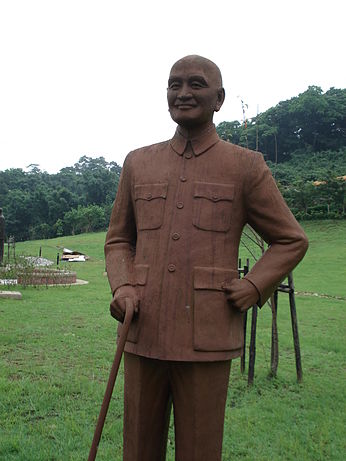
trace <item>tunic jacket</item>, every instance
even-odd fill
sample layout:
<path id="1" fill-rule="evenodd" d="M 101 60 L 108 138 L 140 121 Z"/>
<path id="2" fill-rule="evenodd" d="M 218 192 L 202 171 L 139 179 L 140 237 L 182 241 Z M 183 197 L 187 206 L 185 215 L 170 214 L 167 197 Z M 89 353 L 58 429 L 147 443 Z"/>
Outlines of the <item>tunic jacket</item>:
<path id="1" fill-rule="evenodd" d="M 140 302 L 139 314 L 132 323 L 125 348 L 127 352 L 158 359 L 186 361 L 205 361 L 226 360 L 241 355 L 243 343 L 243 314 L 227 302 L 223 285 L 238 276 L 238 249 L 243 228 L 248 222 L 270 246 L 245 277 L 255 286 L 259 294 L 259 305 L 263 305 L 280 281 L 292 270 L 305 254 L 307 247 L 306 236 L 286 205 L 261 154 L 220 140 L 214 127 L 195 139 L 188 140 L 181 135 L 178 128 L 172 140 L 135 150 L 125 160 L 107 234 L 105 248 L 107 274 L 113 294 L 117 288 L 126 285 L 136 285 Z"/>

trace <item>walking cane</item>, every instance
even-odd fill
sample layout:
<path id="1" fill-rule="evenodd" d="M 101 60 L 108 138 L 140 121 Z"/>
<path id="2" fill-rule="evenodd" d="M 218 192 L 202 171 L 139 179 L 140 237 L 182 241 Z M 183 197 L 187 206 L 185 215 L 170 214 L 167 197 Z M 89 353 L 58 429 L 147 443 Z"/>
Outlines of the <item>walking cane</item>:
<path id="1" fill-rule="evenodd" d="M 100 412 L 97 423 L 92 443 L 89 454 L 88 461 L 94 461 L 96 457 L 97 451 L 101 436 L 105 420 L 109 406 L 115 382 L 123 353 L 129 328 L 134 314 L 134 307 L 133 302 L 127 298 L 125 299 L 126 309 L 125 317 L 115 356 L 108 381 Z"/>

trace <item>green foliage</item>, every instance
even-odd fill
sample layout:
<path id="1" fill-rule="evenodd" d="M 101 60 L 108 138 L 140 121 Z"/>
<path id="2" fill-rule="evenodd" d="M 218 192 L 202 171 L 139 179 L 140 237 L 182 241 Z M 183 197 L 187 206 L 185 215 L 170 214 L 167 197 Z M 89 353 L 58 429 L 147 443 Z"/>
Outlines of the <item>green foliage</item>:
<path id="1" fill-rule="evenodd" d="M 290 161 L 279 164 L 268 163 L 283 195 L 287 203 L 291 210 L 298 219 L 306 220 L 313 219 L 339 219 L 344 217 L 345 211 L 345 193 L 346 181 L 342 178 L 346 171 L 346 148 L 343 148 L 338 151 L 328 151 L 315 153 L 311 152 L 297 152 L 292 155 Z"/>
<path id="2" fill-rule="evenodd" d="M 102 207 L 95 205 L 90 205 L 86 207 L 78 206 L 78 209 L 73 209 L 64 214 L 64 218 L 65 234 L 71 234 L 73 235 L 87 232 L 91 232 L 104 229 L 106 225 L 105 216 L 105 211 Z"/>
<path id="3" fill-rule="evenodd" d="M 64 235 L 64 224 L 63 220 L 59 218 L 56 222 L 53 227 L 53 231 L 56 236 L 59 237 L 63 235 Z"/>
<path id="4" fill-rule="evenodd" d="M 0 277 L 9 280 L 17 280 L 20 276 L 21 280 L 21 285 L 24 289 L 27 286 L 34 272 L 35 268 L 34 264 L 32 260 L 24 257 L 25 256 L 19 256 L 13 261 L 4 261 L 2 267 L 0 267 Z"/>
<path id="5" fill-rule="evenodd" d="M 330 177 L 336 178 L 345 175 L 346 171 L 346 146 L 336 151 L 329 150 L 320 152 L 298 151 L 292 153 L 290 160 L 282 163 L 276 164 L 267 160 L 267 163 L 271 170 L 277 182 L 285 186 L 289 185 L 298 180 L 309 181 L 323 181 Z"/>
<path id="6" fill-rule="evenodd" d="M 17 241 L 29 239 L 48 238 L 69 233 L 78 233 L 104 229 L 110 214 L 110 209 L 114 200 L 121 171 L 121 167 L 114 162 L 107 163 L 103 157 L 94 159 L 84 156 L 72 167 L 63 168 L 59 173 L 51 175 L 45 172 L 40 171 L 37 165 L 29 165 L 27 173 L 20 169 L 12 169 L 0 172 L 0 203 L 3 209 L 6 220 L 7 235 L 14 235 Z"/>
<path id="7" fill-rule="evenodd" d="M 258 150 L 264 154 L 266 159 L 276 163 L 288 160 L 293 152 L 297 151 L 304 152 L 308 151 L 315 152 L 326 150 L 337 150 L 346 146 L 346 89 L 331 88 L 324 94 L 319 86 L 310 86 L 307 90 L 297 96 L 285 101 L 281 101 L 277 106 L 273 107 L 251 119 L 247 121 L 246 126 L 236 121 L 230 122 L 222 122 L 216 127 L 221 138 L 232 143 L 239 144 L 254 150 Z"/>
<path id="8" fill-rule="evenodd" d="M 237 121 L 220 123 L 217 127 L 217 132 L 222 139 L 263 153 L 283 195 L 289 207 L 297 219 L 339 219 L 345 216 L 345 182 L 341 177 L 346 175 L 346 89 L 331 89 L 324 94 L 318 86 L 310 86 L 305 92 L 287 101 L 282 101 L 276 106 L 242 124 Z"/>

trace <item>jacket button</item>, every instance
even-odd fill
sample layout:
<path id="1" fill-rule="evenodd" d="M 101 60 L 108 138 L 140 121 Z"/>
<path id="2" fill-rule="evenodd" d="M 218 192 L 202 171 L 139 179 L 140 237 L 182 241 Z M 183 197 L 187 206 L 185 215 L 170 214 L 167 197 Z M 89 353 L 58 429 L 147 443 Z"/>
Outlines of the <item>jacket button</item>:
<path id="1" fill-rule="evenodd" d="M 175 233 L 172 234 L 172 239 L 175 240 L 179 240 L 180 238 L 180 234 L 175 232 Z"/>
<path id="2" fill-rule="evenodd" d="M 181 182 L 186 182 L 187 180 L 188 179 L 184 176 L 180 176 L 180 178 L 179 178 Z"/>
<path id="3" fill-rule="evenodd" d="M 212 197 L 213 201 L 216 201 L 220 198 L 216 195 L 213 195 Z"/>
<path id="4" fill-rule="evenodd" d="M 173 264 L 169 264 L 168 267 L 168 271 L 170 272 L 174 272 L 176 270 L 176 266 Z"/>
<path id="5" fill-rule="evenodd" d="M 186 160 L 187 159 L 191 159 L 192 157 L 192 153 L 191 152 L 187 152 L 185 155 Z"/>
<path id="6" fill-rule="evenodd" d="M 152 194 L 151 193 L 147 193 L 146 196 L 146 198 L 150 200 L 152 198 Z"/>
<path id="7" fill-rule="evenodd" d="M 184 206 L 183 202 L 177 202 L 177 204 L 176 205 L 178 209 L 182 209 Z"/>

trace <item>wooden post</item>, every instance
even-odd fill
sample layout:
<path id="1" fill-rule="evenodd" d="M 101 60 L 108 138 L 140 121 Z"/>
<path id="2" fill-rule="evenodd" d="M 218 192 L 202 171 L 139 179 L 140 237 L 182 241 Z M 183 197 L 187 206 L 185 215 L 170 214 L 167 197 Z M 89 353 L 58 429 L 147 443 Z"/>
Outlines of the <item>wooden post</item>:
<path id="1" fill-rule="evenodd" d="M 245 369 L 246 351 L 246 343 L 247 323 L 247 312 L 245 312 L 243 318 L 243 330 L 244 338 L 243 353 L 241 357 L 241 363 L 240 361 L 241 369 L 241 373 L 244 373 Z M 244 277 L 248 272 L 249 270 L 249 259 L 246 260 L 246 265 L 241 272 L 242 272 Z M 240 265 L 238 266 L 241 267 L 241 260 L 239 260 Z"/>
<path id="2" fill-rule="evenodd" d="M 258 308 L 256 304 L 252 309 L 251 335 L 249 350 L 249 358 L 248 381 L 248 385 L 252 385 L 253 384 L 254 374 L 255 363 L 256 347 L 256 338 L 257 316 L 257 312 Z"/>
<path id="3" fill-rule="evenodd" d="M 241 364 L 240 362 L 241 368 L 241 373 L 243 374 L 245 370 L 246 352 L 246 342 L 247 324 L 247 312 L 245 312 L 243 318 L 243 329 L 244 339 L 243 352 L 241 358 Z"/>
<path id="4" fill-rule="evenodd" d="M 294 290 L 293 276 L 292 271 L 288 276 L 289 294 L 289 298 L 291 317 L 292 328 L 294 345 L 295 353 L 296 366 L 297 378 L 298 382 L 302 382 L 303 375 L 301 361 L 300 346 L 299 342 L 298 327 L 296 310 Z"/>
<path id="5" fill-rule="evenodd" d="M 7 241 L 7 247 L 8 257 L 8 261 L 10 261 L 11 248 L 12 248 L 13 256 L 14 261 L 16 259 L 15 248 L 15 240 L 14 236 L 8 236 Z"/>
<path id="6" fill-rule="evenodd" d="M 271 354 L 271 372 L 272 376 L 276 376 L 277 374 L 278 363 L 279 359 L 278 342 L 277 316 L 278 300 L 278 291 L 276 290 L 271 297 L 272 319 L 272 331 Z"/>

